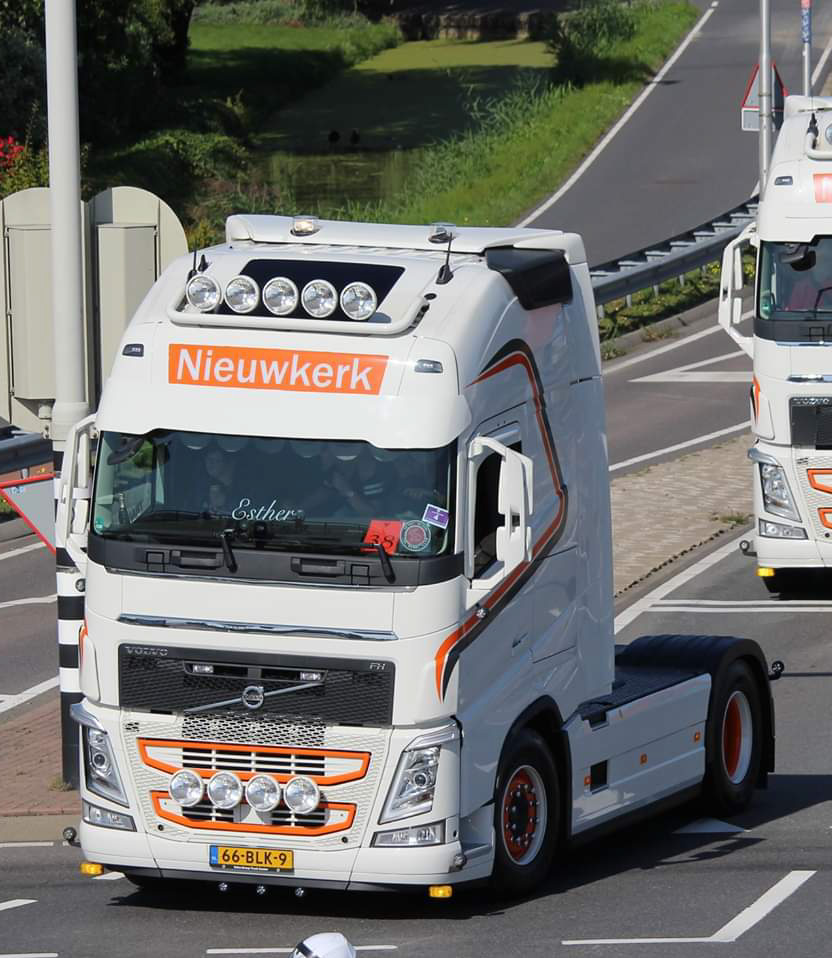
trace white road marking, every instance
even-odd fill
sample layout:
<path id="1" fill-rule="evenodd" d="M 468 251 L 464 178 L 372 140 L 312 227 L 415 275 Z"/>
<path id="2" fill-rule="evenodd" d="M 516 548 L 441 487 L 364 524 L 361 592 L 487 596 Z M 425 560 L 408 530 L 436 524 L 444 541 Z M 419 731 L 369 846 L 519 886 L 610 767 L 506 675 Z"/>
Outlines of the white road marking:
<path id="1" fill-rule="evenodd" d="M 617 371 L 653 358 L 657 356 L 699 340 L 722 330 L 721 326 L 715 325 L 649 351 L 618 361 L 611 362 L 605 365 L 603 371 L 604 377 Z"/>
<path id="2" fill-rule="evenodd" d="M 693 822 L 674 831 L 673 834 L 730 834 L 743 833 L 747 830 L 731 823 L 711 818 L 704 818 Z"/>
<path id="3" fill-rule="evenodd" d="M 658 87 L 666 74 L 675 64 L 715 11 L 715 7 L 711 7 L 700 18 L 676 50 L 642 92 L 563 185 L 552 195 L 516 225 L 521 228 L 529 225 L 559 200 L 578 180 L 595 161 L 634 114 L 654 89 Z"/>
<path id="4" fill-rule="evenodd" d="M 93 880 L 115 880 L 122 879 L 125 877 L 123 873 L 116 871 L 108 872 L 100 875 L 93 876 Z"/>
<path id="5" fill-rule="evenodd" d="M 296 948 L 222 948 L 206 949 L 206 954 L 217 955 L 262 954 L 291 954 Z M 355 951 L 390 951 L 397 950 L 399 946 L 391 945 L 368 945 L 366 946 L 355 946 Z M 5 957 L 0 955 L 0 958 Z"/>
<path id="6" fill-rule="evenodd" d="M 58 953 L 15 953 L 13 954 L 0 954 L 0 958 L 59 958 Z"/>
<path id="7" fill-rule="evenodd" d="M 679 603 L 678 605 L 668 606 L 656 606 L 646 611 L 658 613 L 713 614 L 775 614 L 788 615 L 796 613 L 804 614 L 809 613 L 818 613 L 829 614 L 829 609 L 819 608 L 812 606 L 790 605 L 782 604 L 779 608 L 762 605 L 758 607 L 723 607 L 719 608 L 709 607 L 692 606 Z"/>
<path id="8" fill-rule="evenodd" d="M 812 87 L 817 82 L 832 51 L 832 37 L 831 35 L 811 77 L 811 81 Z"/>
<path id="9" fill-rule="evenodd" d="M 13 709 L 59 685 L 59 678 L 57 675 L 52 678 L 46 680 L 19 693 L 6 696 L 0 702 L 0 713 Z"/>
<path id="10" fill-rule="evenodd" d="M 756 925 L 796 891 L 815 874 L 815 871 L 792 871 L 768 890 L 750 906 L 709 937 L 605 939 L 565 940 L 562 945 L 598 945 L 700 943 L 734 943 L 746 932 Z"/>
<path id="11" fill-rule="evenodd" d="M 738 550 L 739 542 L 746 536 L 742 535 L 731 540 L 718 549 L 691 565 L 652 590 L 621 612 L 615 619 L 615 632 L 617 633 L 631 623 L 658 601 L 694 579 Z"/>
<path id="12" fill-rule="evenodd" d="M 16 899 L 3 902 L 0 902 L 0 911 L 12 909 L 30 904 L 34 904 L 38 900 L 22 899 Z"/>
<path id="13" fill-rule="evenodd" d="M 52 593 L 52 595 L 36 597 L 30 597 L 18 599 L 0 603 L 0 609 L 8 608 L 25 605 L 46 604 L 56 601 L 57 595 Z"/>
<path id="14" fill-rule="evenodd" d="M 51 841 L 22 841 L 20 842 L 6 842 L 0 843 L 0 849 L 5 848 L 34 847 L 53 847 L 55 843 Z"/>
<path id="15" fill-rule="evenodd" d="M 737 381 L 750 380 L 752 374 L 751 370 L 729 371 L 717 371 L 692 373 L 691 370 L 696 370 L 740 356 L 746 355 L 741 349 L 716 356 L 631 380 L 635 383 L 654 382 L 679 382 L 690 381 L 694 382 L 715 381 Z"/>
<path id="16" fill-rule="evenodd" d="M 704 443 L 735 433 L 750 429 L 748 421 L 678 443 L 671 446 L 625 460 L 614 464 L 609 467 L 609 472 L 613 472 L 642 462 L 646 462 L 677 451 Z"/>
<path id="17" fill-rule="evenodd" d="M 789 602 L 772 598 L 768 599 L 752 600 L 715 600 L 682 598 L 678 599 L 663 599 L 657 600 L 656 605 L 677 605 L 682 604 L 690 606 L 694 605 L 701 606 L 749 606 L 770 605 L 780 605 L 787 609 L 792 607 Z M 822 607 L 832 606 L 832 600 L 813 600 L 800 604 Z"/>
<path id="18" fill-rule="evenodd" d="M 20 555 L 31 552 L 38 549 L 45 548 L 45 544 L 42 542 L 38 542 L 33 544 L 6 552 L 0 554 L 0 561 Z"/>

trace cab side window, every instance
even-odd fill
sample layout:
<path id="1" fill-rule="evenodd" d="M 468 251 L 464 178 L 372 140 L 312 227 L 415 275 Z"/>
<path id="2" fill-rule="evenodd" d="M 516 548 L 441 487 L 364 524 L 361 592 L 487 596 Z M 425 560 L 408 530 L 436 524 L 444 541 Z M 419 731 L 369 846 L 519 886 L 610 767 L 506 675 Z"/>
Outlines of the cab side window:
<path id="1" fill-rule="evenodd" d="M 475 501 L 474 536 L 474 578 L 480 577 L 496 559 L 496 531 L 504 523 L 504 518 L 498 511 L 498 501 L 499 481 L 502 457 L 493 451 L 481 461 L 477 471 Z M 522 443 L 518 441 L 508 447 L 515 451 L 522 454 Z"/>

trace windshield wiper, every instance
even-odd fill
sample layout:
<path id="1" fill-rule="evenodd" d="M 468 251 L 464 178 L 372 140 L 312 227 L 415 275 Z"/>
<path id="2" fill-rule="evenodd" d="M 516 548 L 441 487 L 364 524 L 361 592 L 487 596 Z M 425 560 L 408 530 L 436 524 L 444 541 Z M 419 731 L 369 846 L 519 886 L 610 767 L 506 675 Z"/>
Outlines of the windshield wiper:
<path id="1" fill-rule="evenodd" d="M 332 539 L 326 539 L 304 538 L 299 544 L 313 547 L 320 551 L 335 553 L 364 554 L 369 551 L 376 551 L 378 555 L 385 578 L 388 582 L 395 582 L 396 575 L 388 554 L 381 543 L 345 543 Z"/>
<path id="2" fill-rule="evenodd" d="M 218 534 L 220 539 L 223 555 L 227 568 L 233 573 L 238 570 L 238 564 L 232 551 L 230 543 L 232 538 L 235 534 L 234 528 L 227 528 Z"/>
<path id="3" fill-rule="evenodd" d="M 395 581 L 395 573 L 391 562 L 389 556 L 384 547 L 381 543 L 373 543 L 372 546 L 377 552 L 383 572 L 387 581 L 391 583 Z"/>

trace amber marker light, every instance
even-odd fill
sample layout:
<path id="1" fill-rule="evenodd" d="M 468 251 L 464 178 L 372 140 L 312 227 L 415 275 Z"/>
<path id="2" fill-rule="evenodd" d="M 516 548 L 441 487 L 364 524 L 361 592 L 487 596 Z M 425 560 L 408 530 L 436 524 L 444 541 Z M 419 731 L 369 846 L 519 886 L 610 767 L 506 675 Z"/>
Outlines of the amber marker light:
<path id="1" fill-rule="evenodd" d="M 756 571 L 757 576 L 763 578 L 773 577 L 775 574 L 775 569 L 768 567 L 758 567 Z"/>
<path id="2" fill-rule="evenodd" d="M 81 874 L 95 877 L 103 874 L 105 868 L 100 863 L 82 862 L 80 865 L 80 870 Z"/>
<path id="3" fill-rule="evenodd" d="M 429 898 L 446 899 L 452 897 L 453 889 L 451 885 L 433 885 L 429 887 Z"/>

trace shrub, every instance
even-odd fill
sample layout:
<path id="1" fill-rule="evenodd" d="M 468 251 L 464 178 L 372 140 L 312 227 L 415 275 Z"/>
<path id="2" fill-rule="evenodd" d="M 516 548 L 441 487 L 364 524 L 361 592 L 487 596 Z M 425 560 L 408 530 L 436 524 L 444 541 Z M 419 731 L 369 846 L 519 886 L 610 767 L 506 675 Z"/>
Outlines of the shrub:
<path id="1" fill-rule="evenodd" d="M 546 33 L 547 48 L 556 56 L 555 73 L 556 81 L 581 85 L 594 78 L 600 62 L 616 43 L 633 38 L 636 28 L 636 17 L 632 6 L 623 4 L 618 0 L 580 0 L 580 4 L 574 12 L 567 14 L 559 14 L 551 18 Z"/>
<path id="2" fill-rule="evenodd" d="M 42 115 L 46 89 L 45 76 L 45 58 L 43 48 L 21 27 L 13 27 L 6 30 L 0 30 L 0 61 L 3 65 L 3 81 L 0 85 L 0 118 L 7 133 L 22 139 L 26 134 L 33 114 Z"/>
<path id="3" fill-rule="evenodd" d="M 45 146 L 36 148 L 26 144 L 17 144 L 18 148 L 5 164 L 0 159 L 0 199 L 24 189 L 36 187 L 44 187 L 49 185 L 49 168 L 48 151 Z M 5 155 L 9 156 L 7 139 Z M 82 162 L 86 157 L 82 155 Z"/>

